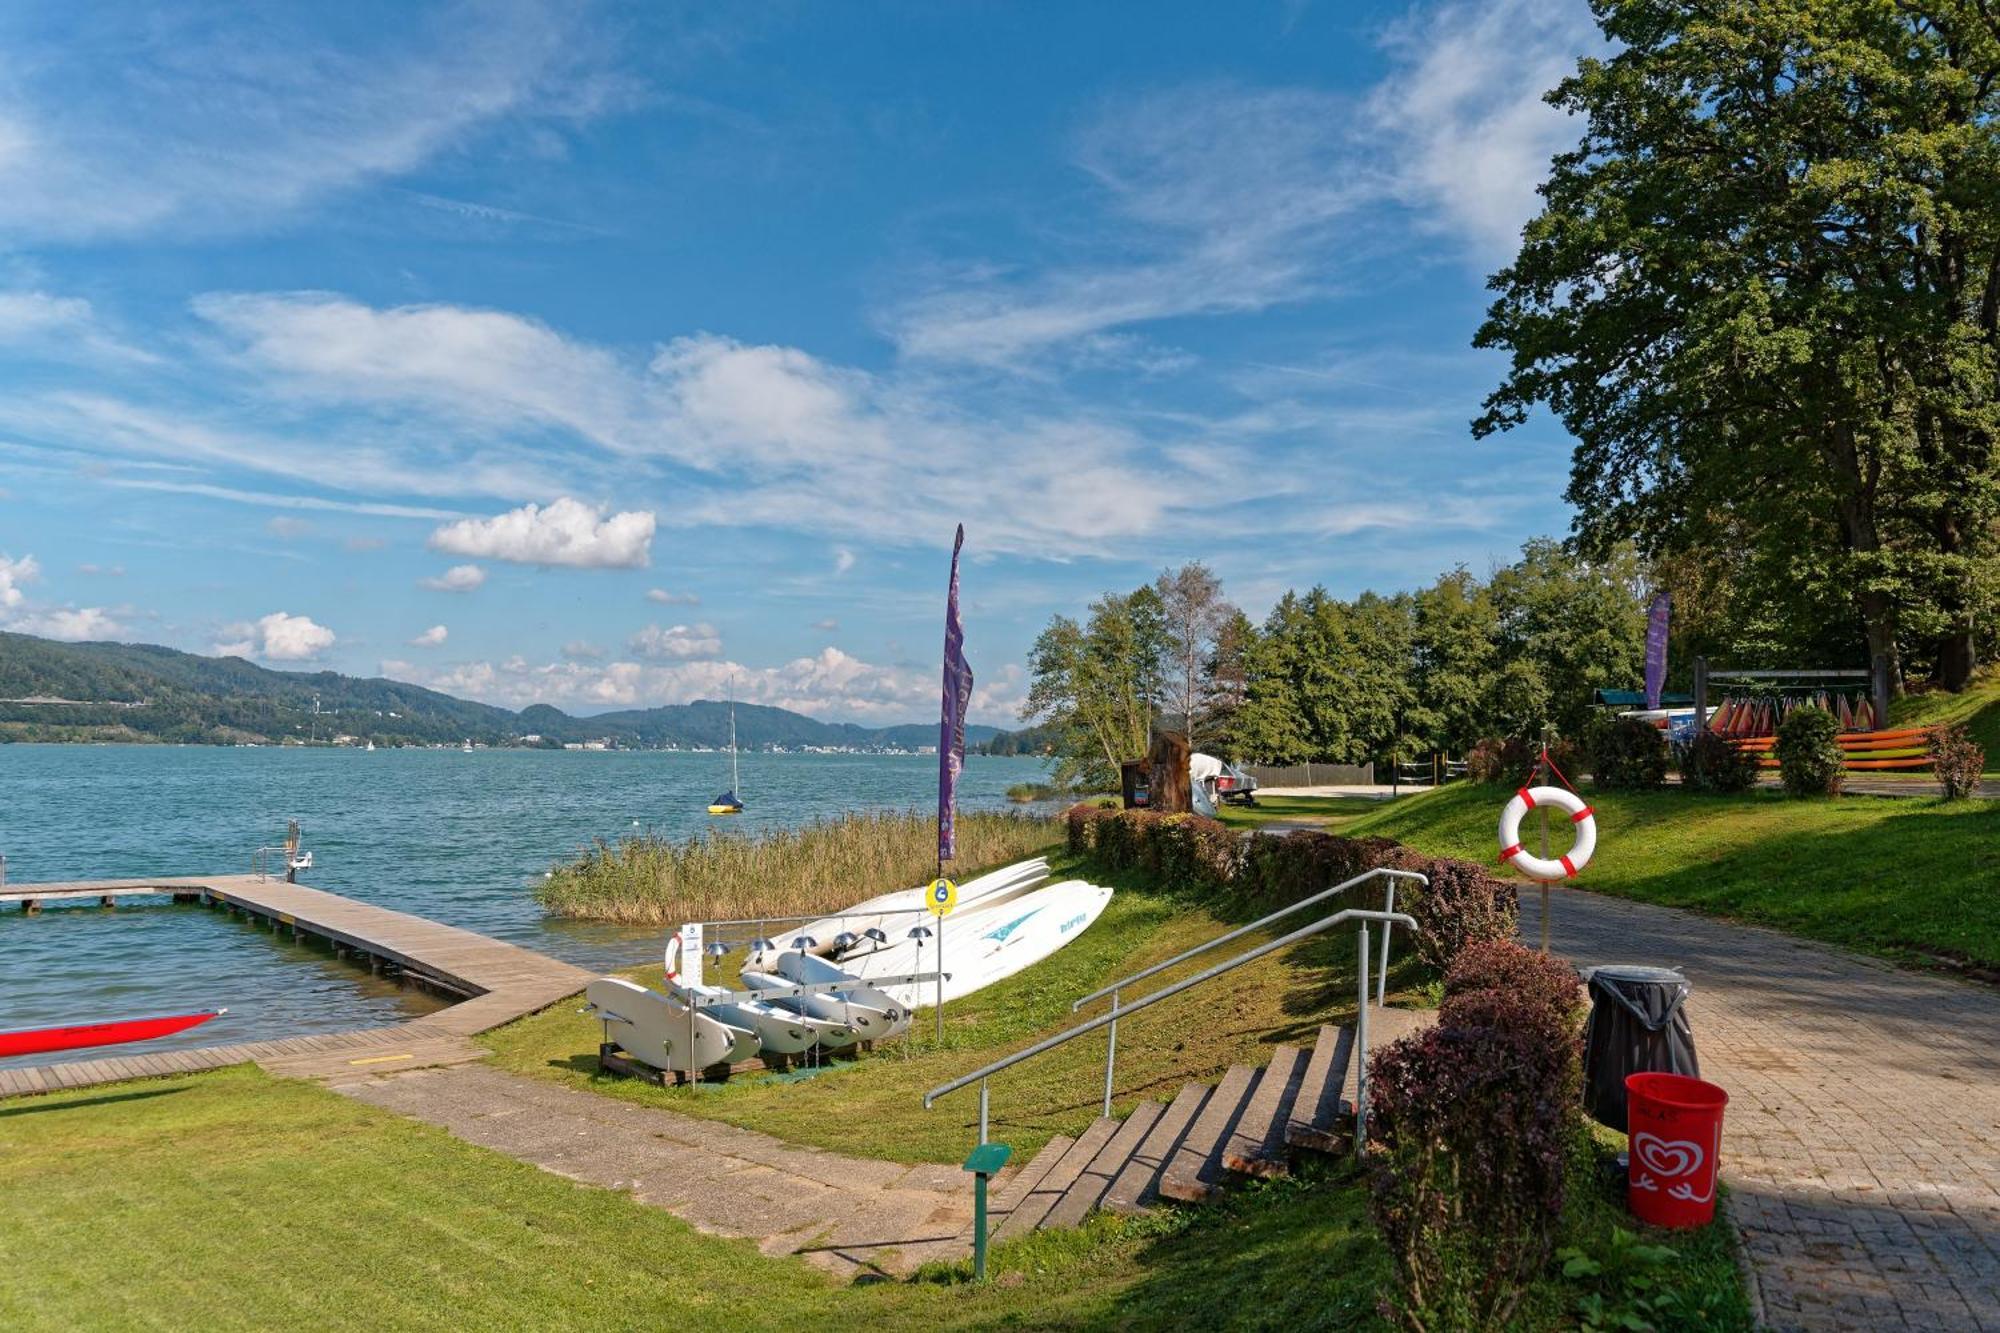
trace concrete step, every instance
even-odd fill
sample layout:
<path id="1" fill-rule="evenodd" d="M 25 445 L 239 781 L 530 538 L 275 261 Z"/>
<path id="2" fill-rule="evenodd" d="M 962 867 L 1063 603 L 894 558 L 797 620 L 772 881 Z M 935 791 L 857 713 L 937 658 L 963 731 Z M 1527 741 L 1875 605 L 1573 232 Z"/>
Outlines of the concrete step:
<path id="1" fill-rule="evenodd" d="M 1209 1096 L 1209 1086 L 1188 1082 L 1161 1112 L 1129 1160 L 1114 1179 L 1102 1201 L 1102 1206 L 1111 1211 L 1127 1214 L 1139 1212 L 1157 1197 L 1160 1175 Z"/>
<path id="2" fill-rule="evenodd" d="M 1072 1227 L 1080 1224 L 1104 1197 L 1119 1174 L 1132 1157 L 1165 1108 L 1164 1102 L 1146 1102 L 1136 1106 L 1039 1225 L 1043 1228 Z"/>
<path id="3" fill-rule="evenodd" d="M 1368 1048 L 1373 1052 L 1404 1037 L 1424 1031 L 1436 1022 L 1436 1010 L 1411 1010 L 1371 1006 L 1369 1013 Z M 1359 1059 L 1351 1060 L 1343 1084 L 1342 1095 L 1351 1107 L 1356 1095 L 1360 1065 Z"/>
<path id="4" fill-rule="evenodd" d="M 998 1228 L 1073 1146 L 1076 1141 L 1066 1136 L 1057 1135 L 1049 1140 L 1036 1155 L 989 1198 L 989 1236 Z M 973 1237 L 973 1226 L 969 1222 L 960 1239 L 969 1245 Z"/>
<path id="5" fill-rule="evenodd" d="M 1293 1046 L 1277 1046 L 1257 1083 L 1256 1089 L 1223 1145 L 1222 1164 L 1229 1171 L 1261 1178 L 1273 1178 L 1289 1174 L 1289 1165 L 1285 1134 L 1288 1113 L 1298 1091 L 1307 1064 L 1303 1053 Z"/>
<path id="6" fill-rule="evenodd" d="M 1115 1133 L 1121 1122 L 1106 1116 L 1097 1120 L 1082 1134 L 996 1227 L 991 1232 L 996 1240 L 1010 1239 L 1028 1234 L 1037 1227 Z"/>
<path id="7" fill-rule="evenodd" d="M 1346 1086 L 1354 1041 L 1353 1029 L 1322 1025 L 1286 1121 L 1285 1141 L 1291 1148 L 1330 1153 L 1343 1151 L 1351 1134 L 1351 1108 L 1344 1102 L 1342 1090 Z"/>
<path id="8" fill-rule="evenodd" d="M 1158 1188 L 1160 1195 L 1183 1202 L 1195 1203 L 1205 1201 L 1223 1179 L 1225 1173 L 1221 1159 L 1224 1146 L 1253 1093 L 1261 1071 L 1245 1066 L 1231 1066 L 1225 1071 L 1162 1173 Z"/>

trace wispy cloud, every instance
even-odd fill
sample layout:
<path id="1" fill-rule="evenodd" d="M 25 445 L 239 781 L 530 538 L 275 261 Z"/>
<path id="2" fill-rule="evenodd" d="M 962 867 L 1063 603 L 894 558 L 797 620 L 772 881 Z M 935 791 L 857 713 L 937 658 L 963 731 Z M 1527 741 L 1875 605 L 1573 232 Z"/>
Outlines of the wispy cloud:
<path id="1" fill-rule="evenodd" d="M 602 52 L 581 25 L 577 6 L 516 4 L 447 7 L 413 29 L 346 28 L 337 44 L 315 23 L 313 10 L 262 10 L 251 16 L 152 10 L 124 13 L 94 7 L 16 12 L 0 31 L 0 233 L 61 243 L 163 232 L 224 233 L 266 225 L 343 191 L 405 173 L 482 133 L 513 125 L 559 126 L 604 105 Z"/>

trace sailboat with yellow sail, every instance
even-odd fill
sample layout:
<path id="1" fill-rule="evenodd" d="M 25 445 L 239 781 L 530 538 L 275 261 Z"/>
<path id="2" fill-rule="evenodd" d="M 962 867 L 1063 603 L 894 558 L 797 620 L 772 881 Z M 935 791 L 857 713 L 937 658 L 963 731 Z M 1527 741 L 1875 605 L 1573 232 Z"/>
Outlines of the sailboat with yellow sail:
<path id="1" fill-rule="evenodd" d="M 712 816 L 741 814 L 744 807 L 739 795 L 740 783 L 738 772 L 738 749 L 735 723 L 732 678 L 729 700 L 730 738 L 729 749 L 731 761 L 731 785 L 729 789 L 712 800 L 708 807 L 708 813 Z"/>

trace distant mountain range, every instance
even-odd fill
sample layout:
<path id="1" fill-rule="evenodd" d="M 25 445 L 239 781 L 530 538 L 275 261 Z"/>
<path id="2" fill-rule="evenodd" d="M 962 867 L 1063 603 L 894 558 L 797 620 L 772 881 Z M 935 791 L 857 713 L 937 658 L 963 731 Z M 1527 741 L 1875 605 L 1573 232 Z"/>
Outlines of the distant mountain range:
<path id="1" fill-rule="evenodd" d="M 143 741 L 197 743 L 374 742 L 379 745 L 460 743 L 556 745 L 608 740 L 621 747 L 660 748 L 722 747 L 729 741 L 729 705 L 709 700 L 577 717 L 548 705 L 534 705 L 517 712 L 382 678 L 358 678 L 334 672 L 277 672 L 234 657 L 205 657 L 157 646 L 103 642 L 68 643 L 0 631 L 0 741 Z M 937 743 L 936 723 L 914 723 L 878 728 L 822 721 L 781 708 L 739 703 L 735 709 L 739 745 L 748 749 L 822 747 L 912 749 Z M 967 726 L 968 745 L 980 745 L 1001 733 L 992 726 Z"/>

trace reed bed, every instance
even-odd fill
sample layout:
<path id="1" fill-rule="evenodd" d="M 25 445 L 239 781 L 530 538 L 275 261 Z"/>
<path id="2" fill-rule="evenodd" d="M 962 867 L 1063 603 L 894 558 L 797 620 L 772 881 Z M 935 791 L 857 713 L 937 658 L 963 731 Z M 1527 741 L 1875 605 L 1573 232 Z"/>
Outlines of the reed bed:
<path id="1" fill-rule="evenodd" d="M 750 836 L 716 831 L 679 841 L 651 834 L 598 842 L 552 870 L 536 892 L 541 905 L 552 915 L 652 926 L 744 917 L 824 915 L 881 892 L 925 883 L 936 869 L 936 817 L 910 812 L 863 812 Z M 1049 850 L 1062 839 L 1056 821 L 1023 813 L 967 812 L 957 817 L 957 866 L 963 874 L 993 868 Z"/>

